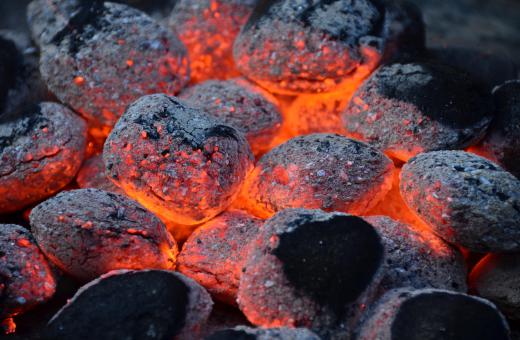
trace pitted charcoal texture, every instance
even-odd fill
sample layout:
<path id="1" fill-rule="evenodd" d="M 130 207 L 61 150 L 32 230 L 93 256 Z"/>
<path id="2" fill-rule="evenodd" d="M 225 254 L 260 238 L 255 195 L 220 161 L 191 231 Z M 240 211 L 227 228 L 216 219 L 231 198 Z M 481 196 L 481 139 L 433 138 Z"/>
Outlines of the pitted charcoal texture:
<path id="1" fill-rule="evenodd" d="M 270 143 L 279 130 L 282 122 L 282 117 L 277 107 L 277 100 L 266 91 L 242 79 L 238 78 L 226 81 L 210 80 L 183 91 L 180 97 L 188 102 L 193 106 L 200 109 L 243 132 L 256 155 L 267 151 Z"/>
<path id="2" fill-rule="evenodd" d="M 185 48 L 174 34 L 161 26 L 145 14 L 128 6 L 106 2 L 95 1 L 82 7 L 70 20 L 66 27 L 53 36 L 51 44 L 43 46 L 40 62 L 42 75 L 50 89 L 59 99 L 84 116 L 99 135 L 107 135 L 109 130 L 113 126 L 128 104 L 144 95 L 152 93 L 176 94 L 189 80 L 188 61 Z"/>
<path id="3" fill-rule="evenodd" d="M 256 0 L 178 0 L 169 18 L 169 24 L 172 30 L 178 33 L 180 38 L 187 48 L 190 60 L 192 83 L 198 83 L 210 79 L 227 79 L 239 75 L 235 67 L 232 53 L 233 43 L 241 28 L 247 20 L 254 7 Z"/>
<path id="4" fill-rule="evenodd" d="M 209 295 L 202 287 L 192 280 L 172 271 L 154 270 L 135 271 L 117 270 L 104 275 L 80 288 L 71 300 L 50 320 L 43 337 L 45 339 L 62 339 L 66 338 L 85 339 L 169 339 L 177 337 L 183 339 L 196 339 L 202 326 L 209 316 L 213 304 Z"/>
<path id="5" fill-rule="evenodd" d="M 457 249 L 450 246 L 430 231 L 417 229 L 410 225 L 395 221 L 385 216 L 374 216 L 365 218 L 379 233 L 385 247 L 387 269 L 381 284 L 381 293 L 392 289 L 404 287 L 423 288 L 435 288 L 466 292 L 466 268 L 463 256 Z"/>
<path id="6" fill-rule="evenodd" d="M 366 319 L 359 330 L 357 340 L 414 340 L 418 339 L 427 340 L 445 339 L 450 340 L 468 339 L 489 340 L 509 340 L 509 329 L 505 319 L 497 308 L 490 302 L 480 298 L 445 290 L 431 289 L 412 290 L 408 289 L 399 289 L 388 292 L 373 309 L 366 314 Z"/>
<path id="7" fill-rule="evenodd" d="M 520 80 L 511 80 L 494 89 L 493 94 L 496 109 L 494 119 L 489 129 L 489 133 L 479 146 L 477 146 L 477 152 L 495 160 L 518 178 L 520 178 L 520 84 Z"/>
<path id="8" fill-rule="evenodd" d="M 108 176 L 131 197 L 165 220 L 185 225 L 193 225 L 207 221 L 227 208 L 236 197 L 246 175 L 252 167 L 252 154 L 245 138 L 238 130 L 222 123 L 200 110 L 192 108 L 175 98 L 160 94 L 142 97 L 131 105 L 118 122 L 104 145 L 104 158 Z"/>
<path id="9" fill-rule="evenodd" d="M 271 328 L 267 329 L 259 328 L 253 328 L 240 326 L 235 328 L 220 330 L 206 337 L 205 340 L 270 340 L 274 339 L 287 340 L 318 340 L 321 338 L 309 330 L 304 328 Z"/>
<path id="10" fill-rule="evenodd" d="M 59 104 L 46 102 L 31 106 L 22 111 L 5 116 L 0 119 L 0 213 L 14 212 L 45 198 L 57 192 L 67 185 L 73 179 L 80 167 L 84 156 L 86 141 L 86 125 L 84 121 L 67 108 Z"/>
<path id="11" fill-rule="evenodd" d="M 145 269 L 149 268 L 166 269 L 174 269 L 177 250 L 177 245 L 160 220 L 137 203 L 124 196 L 111 193 L 96 189 L 80 189 L 61 193 L 35 207 L 30 214 L 31 227 L 38 244 L 49 259 L 64 271 L 75 277 L 84 281 L 91 280 L 111 270 L 118 269 Z"/>
<path id="12" fill-rule="evenodd" d="M 236 298 L 239 282 L 251 242 L 255 239 L 262 225 L 263 221 L 239 210 L 231 210 L 225 212 L 199 227 L 188 239 L 184 244 L 178 259 L 178 270 L 185 275 L 193 279 L 206 288 L 214 298 L 230 304 L 236 304 Z"/>
<path id="13" fill-rule="evenodd" d="M 354 214 L 363 214 L 381 200 L 391 187 L 393 164 L 384 154 L 366 144 L 334 134 L 313 134 L 294 138 L 273 149 L 261 158 L 247 180 L 242 191 L 243 201 L 239 202 L 256 215 L 266 218 L 285 208 L 297 208 L 322 209 L 328 211 L 342 211 Z"/>
<path id="14" fill-rule="evenodd" d="M 46 259 L 38 247 L 30 232 L 21 226 L 9 224 L 0 224 L 0 320 L 23 313 L 39 304 L 45 303 L 54 295 L 56 288 L 56 281 L 53 273 Z"/>
<path id="15" fill-rule="evenodd" d="M 509 319 L 516 320 L 520 320 L 520 301 L 519 284 L 518 280 L 520 273 L 520 254 L 487 254 L 474 268 L 471 273 L 469 278 L 470 286 L 476 294 L 495 303 L 498 307 Z"/>
<path id="16" fill-rule="evenodd" d="M 491 98 L 465 74 L 442 64 L 425 62 L 417 62 L 403 64 L 397 63 L 381 67 L 355 93 L 349 105 L 343 113 L 343 120 L 347 135 L 363 140 L 394 157 L 404 161 L 421 152 L 449 149 L 463 149 L 479 141 L 483 136 L 492 118 L 493 111 Z"/>
<path id="17" fill-rule="evenodd" d="M 497 165 L 481 157 L 461 151 L 438 151 L 421 154 L 411 160 L 402 168 L 400 188 L 404 201 L 413 210 L 431 227 L 433 231 L 448 242 L 465 247 L 474 252 L 511 252 L 520 251 L 520 181 Z"/>
<path id="18" fill-rule="evenodd" d="M 247 23 L 235 41 L 234 56 L 238 69 L 245 75 L 273 92 L 292 94 L 331 91 L 349 83 L 350 79 L 361 73 L 367 75 L 376 67 L 385 52 L 387 40 L 397 45 L 401 35 L 408 35 L 407 23 L 391 21 L 396 19 L 409 20 L 406 11 L 379 1 L 366 0 L 356 1 L 336 0 L 332 1 L 314 0 L 310 1 L 296 0 L 265 0 L 258 3 Z"/>
<path id="19" fill-rule="evenodd" d="M 264 327 L 307 327 L 326 338 L 344 338 L 348 336 L 363 309 L 374 301 L 383 271 L 384 254 L 383 245 L 375 229 L 361 218 L 341 213 L 326 213 L 320 210 L 288 209 L 277 214 L 265 223 L 249 254 L 245 269 L 240 281 L 238 296 L 239 307 L 253 324 Z"/>

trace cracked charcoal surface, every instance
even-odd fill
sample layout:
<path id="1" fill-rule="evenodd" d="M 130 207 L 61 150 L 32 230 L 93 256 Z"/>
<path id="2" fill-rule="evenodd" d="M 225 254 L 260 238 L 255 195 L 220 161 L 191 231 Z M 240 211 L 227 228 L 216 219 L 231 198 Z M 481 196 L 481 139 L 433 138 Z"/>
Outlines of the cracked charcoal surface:
<path id="1" fill-rule="evenodd" d="M 450 246 L 435 235 L 425 230 L 419 230 L 410 225 L 393 220 L 385 216 L 374 216 L 365 218 L 379 233 L 385 247 L 387 268 L 381 284 L 381 293 L 392 289 L 404 287 L 423 288 L 435 288 L 466 292 L 466 268 L 463 256 L 457 249 Z"/>
<path id="2" fill-rule="evenodd" d="M 490 126 L 488 134 L 479 146 L 476 149 L 489 158 L 494 159 L 506 169 L 520 179 L 520 162 L 518 161 L 520 157 L 520 80 L 511 80 L 494 89 L 493 94 L 496 109 L 494 119 Z"/>
<path id="3" fill-rule="evenodd" d="M 0 120 L 0 212 L 4 213 L 17 211 L 29 205 L 54 194 L 67 185 L 73 179 L 80 167 L 84 156 L 86 141 L 86 125 L 84 121 L 67 108 L 55 103 L 44 102 L 37 105 L 31 106 L 20 112 L 4 116 Z"/>
<path id="4" fill-rule="evenodd" d="M 124 191 L 118 187 L 107 177 L 104 163 L 101 155 L 97 155 L 86 160 L 83 164 L 77 175 L 76 180 L 80 188 L 94 188 L 125 195 Z"/>
<path id="5" fill-rule="evenodd" d="M 209 294 L 192 280 L 172 271 L 154 270 L 135 271 L 119 270 L 108 273 L 80 288 L 74 296 L 49 322 L 44 334 L 44 339 L 62 339 L 66 338 L 83 339 L 171 339 L 175 337 L 194 339 L 211 312 L 212 304 Z"/>
<path id="6" fill-rule="evenodd" d="M 294 138 L 270 151 L 261 158 L 247 180 L 242 191 L 243 203 L 254 214 L 266 218 L 283 209 L 300 207 L 330 211 L 342 211 L 354 214 L 363 214 L 369 210 L 390 190 L 392 177 L 393 164 L 384 154 L 366 144 L 337 135 L 329 134 L 313 134 Z"/>
<path id="7" fill-rule="evenodd" d="M 520 258 L 519 254 L 488 254 L 475 266 L 470 275 L 469 284 L 476 294 L 495 303 L 498 307 L 509 319 L 516 320 L 520 320 L 520 299 L 518 279 L 520 274 Z"/>
<path id="8" fill-rule="evenodd" d="M 215 299 L 234 305 L 236 304 L 236 297 L 240 278 L 247 256 L 249 245 L 257 235 L 264 221 L 239 210 L 231 210 L 225 212 L 198 228 L 186 241 L 178 258 L 178 270 L 185 275 L 193 279 L 206 288 Z"/>
<path id="9" fill-rule="evenodd" d="M 244 272 L 241 277 L 238 294 L 239 307 L 253 324 L 264 327 L 307 327 L 326 338 L 347 336 L 363 309 L 362 305 L 368 305 L 373 301 L 382 274 L 384 250 L 380 239 L 373 227 L 361 218 L 341 213 L 326 213 L 319 210 L 287 209 L 266 221 L 248 257 Z"/>
<path id="10" fill-rule="evenodd" d="M 238 69 L 245 75 L 273 92 L 293 94 L 330 91 L 345 84 L 358 73 L 367 74 L 376 67 L 385 51 L 387 39 L 391 41 L 391 45 L 399 44 L 401 35 L 406 36 L 408 32 L 406 20 L 413 21 L 406 10 L 382 2 L 369 0 L 355 1 L 336 0 L 332 1 L 315 0 L 311 1 L 295 0 L 280 1 L 266 0 L 258 3 L 247 23 L 235 41 L 234 56 Z M 399 17 L 402 21 L 394 22 Z"/>
<path id="11" fill-rule="evenodd" d="M 205 338 L 205 340 L 269 340 L 274 339 L 297 340 L 319 340 L 320 338 L 315 334 L 309 330 L 304 328 L 269 328 L 271 329 L 253 328 L 241 326 L 233 328 L 218 331 Z"/>
<path id="12" fill-rule="evenodd" d="M 210 79 L 226 79 L 237 76 L 239 74 L 235 67 L 232 53 L 233 43 L 241 28 L 247 20 L 257 0 L 178 0 L 169 17 L 169 26 L 178 33 L 180 38 L 187 47 L 190 59 L 191 77 L 193 83 L 198 83 Z"/>
<path id="13" fill-rule="evenodd" d="M 492 119 L 493 108 L 491 98 L 487 95 L 465 74 L 445 65 L 427 62 L 415 62 L 403 64 L 396 63 L 381 67 L 358 89 L 349 105 L 342 114 L 347 135 L 363 140 L 396 158 L 404 161 L 421 152 L 449 149 L 463 149 L 479 141 L 483 136 Z"/>
<path id="14" fill-rule="evenodd" d="M 121 4 L 95 2 L 73 16 L 71 24 L 54 36 L 51 44 L 43 46 L 40 62 L 40 70 L 51 91 L 61 100 L 83 115 L 99 135 L 108 135 L 107 129 L 113 126 L 119 117 L 130 103 L 142 96 L 151 93 L 176 94 L 189 80 L 188 62 L 185 48 L 173 32 L 168 31 L 142 12 Z"/>
<path id="15" fill-rule="evenodd" d="M 179 97 L 189 102 L 193 106 L 200 109 L 243 132 L 256 155 L 266 152 L 270 143 L 279 130 L 282 122 L 282 116 L 277 107 L 277 100 L 266 91 L 242 79 L 238 78 L 225 81 L 210 80 L 184 90 Z"/>
<path id="16" fill-rule="evenodd" d="M 30 232 L 21 226 L 9 224 L 0 224 L 0 320 L 9 317 L 23 313 L 39 304 L 45 303 L 54 295 L 56 288 L 56 281 L 53 273 L 46 259 L 38 247 Z"/>
<path id="17" fill-rule="evenodd" d="M 407 205 L 419 215 L 431 227 L 434 232 L 447 241 L 467 248 L 475 252 L 511 252 L 520 250 L 520 181 L 497 165 L 481 157 L 461 151 L 439 151 L 420 154 L 402 167 L 400 188 L 402 196 Z"/>
<path id="18" fill-rule="evenodd" d="M 484 340 L 504 340 L 509 339 L 509 329 L 505 319 L 497 308 L 490 301 L 467 295 L 444 290 L 432 289 L 413 290 L 407 289 L 392 290 L 385 295 L 369 314 L 367 319 L 361 327 L 357 339 L 362 340 L 378 339 L 383 340 L 413 340 L 417 339 L 426 340 L 444 339 L 449 340 L 467 339 Z"/>
<path id="19" fill-rule="evenodd" d="M 61 193 L 35 207 L 30 214 L 30 223 L 34 236 L 42 250 L 52 262 L 64 271 L 76 278 L 85 281 L 91 280 L 111 270 L 118 269 L 144 269 L 148 268 L 165 269 L 174 269 L 177 252 L 177 245 L 160 220 L 140 205 L 126 197 L 96 189 L 80 189 Z"/>
<path id="20" fill-rule="evenodd" d="M 236 129 L 221 123 L 198 109 L 193 109 L 174 97 L 163 95 L 149 95 L 141 98 L 130 106 L 121 118 L 105 143 L 104 158 L 108 176 L 130 196 L 164 219 L 178 224 L 191 225 L 207 221 L 227 208 L 236 197 L 246 175 L 252 167 L 252 153 L 244 136 Z"/>

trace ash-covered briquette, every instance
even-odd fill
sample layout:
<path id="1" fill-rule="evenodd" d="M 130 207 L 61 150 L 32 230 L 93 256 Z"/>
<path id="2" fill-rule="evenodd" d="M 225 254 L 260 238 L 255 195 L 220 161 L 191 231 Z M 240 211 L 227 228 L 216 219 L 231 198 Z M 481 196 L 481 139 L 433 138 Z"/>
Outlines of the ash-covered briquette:
<path id="1" fill-rule="evenodd" d="M 497 308 L 490 302 L 480 298 L 445 290 L 431 289 L 412 290 L 407 288 L 389 291 L 369 313 L 368 317 L 359 329 L 358 340 L 435 340 L 439 339 L 450 340 L 470 339 L 475 340 L 509 340 L 509 329 L 505 319 Z"/>
<path id="2" fill-rule="evenodd" d="M 196 339 L 212 308 L 213 303 L 208 293 L 194 281 L 173 271 L 155 270 L 132 271 L 124 270 L 117 270 L 104 275 L 80 288 L 74 296 L 49 322 L 44 332 L 44 339 L 153 339 Z"/>
<path id="3" fill-rule="evenodd" d="M 434 232 L 447 241 L 475 252 L 511 252 L 520 250 L 520 180 L 490 161 L 470 153 L 459 151 L 437 151 L 417 155 L 402 167 L 400 188 L 401 194 L 406 204 L 428 223 Z"/>
<path id="4" fill-rule="evenodd" d="M 357 90 L 342 116 L 347 135 L 363 140 L 392 156 L 405 161 L 421 152 L 449 149 L 463 149 L 479 141 L 483 136 L 492 119 L 493 107 L 491 98 L 466 74 L 443 64 L 431 62 L 413 62 L 409 63 L 395 63 L 381 67 Z"/>
<path id="5" fill-rule="evenodd" d="M 177 252 L 177 245 L 162 222 L 156 217 L 137 203 L 124 196 L 111 193 L 96 189 L 80 189 L 61 193 L 54 197 L 36 206 L 30 213 L 30 223 L 34 236 L 42 250 L 50 260 L 67 273 L 81 280 L 89 281 L 113 269 L 174 269 Z"/>
<path id="6" fill-rule="evenodd" d="M 322 209 L 328 211 L 342 211 L 354 214 L 364 214 L 380 201 L 391 188 L 393 164 L 386 156 L 374 148 L 355 140 L 332 134 L 313 134 L 294 138 L 270 151 L 261 158 L 247 179 L 242 191 L 240 204 L 256 215 L 266 218 L 285 208 L 297 208 Z"/>
<path id="7" fill-rule="evenodd" d="M 56 281 L 53 273 L 46 259 L 38 247 L 30 232 L 21 226 L 9 224 L 0 224 L 0 321 L 4 319 L 20 314 L 32 308 L 37 305 L 45 302 L 53 296 L 56 288 Z"/>
<path id="8" fill-rule="evenodd" d="M 191 79 L 194 84 L 210 79 L 226 79 L 237 76 L 239 74 L 235 67 L 232 53 L 233 47 L 233 42 L 253 10 L 256 0 L 178 0 L 169 18 L 169 25 L 178 35 L 187 48 L 190 60 L 191 74 Z"/>
<path id="9" fill-rule="evenodd" d="M 420 230 L 413 226 L 393 220 L 385 216 L 364 217 L 379 233 L 385 247 L 387 268 L 381 284 L 381 293 L 392 289 L 404 287 L 423 288 L 435 288 L 466 292 L 466 268 L 464 259 L 461 253 L 428 230 Z"/>
<path id="10" fill-rule="evenodd" d="M 207 113 L 236 128 L 244 133 L 253 151 L 257 155 L 266 152 L 272 140 L 278 132 L 282 123 L 282 117 L 277 107 L 277 100 L 266 91 L 240 78 L 225 81 L 211 80 L 184 90 L 179 97 L 189 102 L 192 106 L 202 110 Z"/>
<path id="11" fill-rule="evenodd" d="M 31 104 L 34 104 L 48 99 L 48 92 L 42 79 L 38 69 L 38 59 L 36 55 L 36 50 L 31 45 L 27 37 L 16 31 L 4 30 L 0 30 L 0 76 L 0 116 L 8 114 L 19 110 Z"/>
<path id="12" fill-rule="evenodd" d="M 80 188 L 93 188 L 115 193 L 125 195 L 124 191 L 118 187 L 107 177 L 105 165 L 103 159 L 101 155 L 96 155 L 86 160 L 83 164 L 77 175 L 76 180 Z"/>
<path id="13" fill-rule="evenodd" d="M 487 135 L 481 143 L 470 150 L 496 161 L 506 169 L 520 179 L 520 80 L 511 80 L 494 89 L 493 94 L 495 105 L 495 114 Z"/>
<path id="14" fill-rule="evenodd" d="M 487 90 L 490 91 L 495 87 L 509 80 L 517 78 L 519 70 L 514 61 L 510 56 L 505 53 L 499 53 L 496 51 L 490 51 L 480 48 L 470 48 L 447 46 L 449 47 L 439 47 L 428 49 L 427 56 L 448 65 L 461 70 L 469 75 Z"/>
<path id="15" fill-rule="evenodd" d="M 496 304 L 501 311 L 510 319 L 515 320 L 520 320 L 520 284 L 518 279 L 520 276 L 520 254 L 488 254 L 474 267 L 470 275 L 469 280 L 470 288 L 478 295 L 491 301 Z"/>
<path id="16" fill-rule="evenodd" d="M 62 101 L 87 118 L 95 134 L 105 136 L 129 104 L 143 95 L 154 93 L 176 94 L 189 80 L 188 61 L 185 48 L 176 35 L 154 21 L 144 13 L 125 5 L 106 2 L 94 1 L 82 6 L 75 13 L 66 27 L 54 35 L 50 44 L 43 46 L 40 62 L 40 70 L 50 90 Z M 44 0 L 42 6 L 48 6 Z"/>
<path id="17" fill-rule="evenodd" d="M 15 212 L 57 192 L 67 185 L 73 179 L 80 167 L 84 156 L 86 141 L 87 127 L 84 121 L 67 108 L 59 104 L 44 102 L 37 105 L 32 105 L 21 111 L 4 116 L 0 118 L 0 213 Z"/>
<path id="18" fill-rule="evenodd" d="M 384 268 L 384 249 L 380 237 L 374 228 L 360 217 L 339 213 L 327 213 L 320 210 L 286 209 L 266 221 L 257 239 L 252 247 L 240 281 L 238 296 L 239 307 L 253 324 L 264 327 L 305 327 L 313 330 L 325 338 L 346 338 L 362 312 L 374 299 Z"/>
<path id="19" fill-rule="evenodd" d="M 236 297 L 240 278 L 247 256 L 250 244 L 257 235 L 264 221 L 239 210 L 229 210 L 199 227 L 188 239 L 184 244 L 178 258 L 178 271 L 193 279 L 206 288 L 215 299 L 231 304 L 236 304 Z"/>
<path id="20" fill-rule="evenodd" d="M 321 340 L 316 334 L 309 330 L 304 328 L 255 328 L 240 326 L 234 328 L 226 329 L 218 331 L 206 337 L 205 340 L 270 340 L 274 339 L 283 340 Z"/>
<path id="21" fill-rule="evenodd" d="M 321 0 L 306 1 L 298 0 L 265 0 L 258 3 L 247 23 L 237 38 L 234 45 L 234 58 L 240 72 L 272 92 L 290 94 L 326 92 L 335 90 L 349 84 L 353 78 L 368 75 L 379 63 L 383 55 L 387 52 L 387 57 L 403 43 L 408 44 L 412 38 L 409 33 L 422 31 L 422 21 L 416 22 L 411 12 L 397 5 L 384 2 L 369 0 L 354 1 L 340 0 L 327 1 Z M 414 22 L 414 30 L 409 29 L 410 22 Z"/>
<path id="22" fill-rule="evenodd" d="M 221 123 L 202 111 L 188 106 L 176 98 L 161 94 L 142 97 L 131 105 L 118 122 L 104 145 L 104 158 L 108 176 L 131 197 L 135 199 L 164 220 L 186 225 L 200 224 L 212 218 L 227 208 L 235 198 L 247 174 L 253 166 L 253 157 L 249 146 L 244 136 L 235 128 Z"/>

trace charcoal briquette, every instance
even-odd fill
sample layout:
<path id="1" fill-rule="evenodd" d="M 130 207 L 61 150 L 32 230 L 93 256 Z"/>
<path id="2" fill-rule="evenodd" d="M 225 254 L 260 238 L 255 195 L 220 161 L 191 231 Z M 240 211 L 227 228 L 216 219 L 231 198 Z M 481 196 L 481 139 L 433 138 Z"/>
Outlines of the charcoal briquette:
<path id="1" fill-rule="evenodd" d="M 240 326 L 234 328 L 226 329 L 218 331 L 206 337 L 205 340 L 269 340 L 273 339 L 284 340 L 319 340 L 320 338 L 310 330 L 303 328 L 255 328 Z"/>
<path id="2" fill-rule="evenodd" d="M 82 166 L 77 175 L 76 180 L 80 188 L 93 188 L 111 192 L 118 194 L 125 194 L 123 190 L 118 187 L 107 177 L 106 173 L 106 169 L 101 155 L 96 155 L 84 161 Z"/>

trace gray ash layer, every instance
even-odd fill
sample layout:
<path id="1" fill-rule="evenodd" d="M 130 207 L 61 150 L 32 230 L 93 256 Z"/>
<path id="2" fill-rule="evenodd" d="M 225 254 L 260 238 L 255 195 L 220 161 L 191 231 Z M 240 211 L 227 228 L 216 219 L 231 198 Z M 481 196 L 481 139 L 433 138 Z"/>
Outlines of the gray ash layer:
<path id="1" fill-rule="evenodd" d="M 419 230 L 414 227 L 391 219 L 385 216 L 374 216 L 365 218 L 380 234 L 385 248 L 387 269 L 381 284 L 381 293 L 392 289 L 405 287 L 422 288 L 434 288 L 452 290 L 462 292 L 467 292 L 466 279 L 466 266 L 462 254 L 455 248 L 449 245 L 428 230 Z"/>
<path id="2" fill-rule="evenodd" d="M 253 324 L 265 327 L 308 327 L 324 338 L 344 338 L 348 336 L 364 308 L 374 301 L 379 283 L 383 274 L 384 252 L 382 243 L 375 229 L 361 218 L 341 213 L 326 213 L 320 210 L 288 209 L 277 214 L 265 223 L 250 253 L 240 281 L 238 296 L 239 307 Z"/>
<path id="3" fill-rule="evenodd" d="M 242 79 L 234 79 L 225 81 L 210 80 L 189 88 L 182 92 L 180 98 L 184 99 L 193 106 L 200 109 L 243 132 L 248 140 L 255 154 L 267 151 L 267 148 L 281 126 L 282 121 L 282 117 L 275 103 L 275 99 L 267 92 L 253 85 Z"/>
<path id="4" fill-rule="evenodd" d="M 237 130 L 216 120 L 202 111 L 190 107 L 176 98 L 160 94 L 142 97 L 131 105 L 118 122 L 104 145 L 104 158 L 108 176 L 129 195 L 166 220 L 185 225 L 199 224 L 215 216 L 229 206 L 236 196 L 246 175 L 252 167 L 252 153 L 244 136 Z"/>
<path id="5" fill-rule="evenodd" d="M 54 275 L 43 254 L 29 231 L 21 226 L 9 224 L 0 224 L 0 320 L 23 313 L 39 304 L 44 303 L 51 299 L 55 292 L 56 287 L 56 283 Z"/>
<path id="6" fill-rule="evenodd" d="M 164 269 L 171 269 L 175 267 L 176 244 L 164 225 L 160 220 L 137 203 L 124 196 L 95 189 L 80 189 L 61 193 L 37 206 L 31 211 L 30 220 L 32 231 L 42 250 L 51 261 L 64 271 L 76 278 L 85 281 L 91 280 L 111 270 L 128 268 L 137 269 L 151 268 Z"/>
<path id="7" fill-rule="evenodd" d="M 461 151 L 438 151 L 418 155 L 402 167 L 400 188 L 401 194 L 407 205 L 429 224 L 433 231 L 448 242 L 465 247 L 474 252 L 511 252 L 520 251 L 520 180 L 488 160 L 475 155 Z"/>
<path id="8" fill-rule="evenodd" d="M 421 339 L 430 340 L 439 339 L 452 340 L 467 339 L 490 340 L 509 340 L 509 328 L 506 320 L 497 308 L 489 301 L 468 295 L 439 289 L 428 289 L 412 290 L 408 288 L 389 291 L 366 315 L 364 321 L 358 331 L 357 340 L 408 340 Z"/>
<path id="9" fill-rule="evenodd" d="M 520 320 L 520 294 L 518 288 L 518 279 L 520 276 L 520 254 L 489 254 L 476 265 L 471 273 L 469 278 L 470 286 L 476 294 L 495 303 L 504 314 L 511 320 Z"/>
<path id="10" fill-rule="evenodd" d="M 194 339 L 210 314 L 213 303 L 208 293 L 192 280 L 172 271 L 154 270 L 132 271 L 121 270 L 113 271 L 94 280 L 79 289 L 72 299 L 50 320 L 43 334 L 44 340 L 69 338 L 84 339 L 171 339 L 177 337 L 187 339 Z"/>
<path id="11" fill-rule="evenodd" d="M 418 46 L 424 43 L 424 36 L 415 32 L 422 30 L 422 22 L 416 12 L 405 6 L 370 0 L 354 1 L 337 0 L 333 1 L 314 0 L 310 1 L 294 0 L 282 1 L 265 0 L 258 3 L 249 20 L 235 42 L 234 53 L 236 64 L 240 71 L 248 77 L 276 92 L 284 93 L 319 92 L 330 91 L 347 81 L 363 67 L 374 68 L 386 52 L 397 49 L 397 45 L 413 43 Z M 415 31 L 409 28 L 415 26 Z"/>
<path id="12" fill-rule="evenodd" d="M 405 161 L 420 152 L 449 149 L 462 149 L 478 142 L 483 136 L 492 119 L 493 107 L 491 98 L 468 75 L 445 65 L 433 62 L 413 62 L 404 64 L 396 63 L 381 67 L 357 90 L 350 104 L 342 114 L 344 125 L 348 134 L 361 139 L 397 158 Z"/>
<path id="13" fill-rule="evenodd" d="M 205 340 L 270 340 L 274 339 L 295 340 L 318 340 L 321 338 L 309 330 L 304 328 L 270 328 L 266 329 L 262 328 L 255 328 L 240 326 L 234 328 L 226 329 L 218 331 L 206 337 Z"/>
<path id="14" fill-rule="evenodd" d="M 67 185 L 73 179 L 80 167 L 83 159 L 86 145 L 86 123 L 66 107 L 55 103 L 44 102 L 37 105 L 31 106 L 19 112 L 4 116 L 0 120 L 0 157 L 2 161 L 0 165 L 0 213 L 14 212 L 51 195 L 57 192 Z"/>
<path id="15" fill-rule="evenodd" d="M 77 22 L 73 22 L 53 38 L 51 43 L 42 47 L 40 62 L 41 73 L 49 88 L 59 99 L 87 118 L 91 126 L 99 130 L 98 134 L 107 134 L 106 129 L 113 126 L 128 104 L 142 96 L 151 93 L 162 93 L 173 94 L 179 92 L 189 79 L 189 67 L 185 48 L 176 35 L 161 26 L 145 14 L 128 6 L 108 2 L 96 3 L 95 7 L 89 7 L 85 15 L 77 17 Z"/>

